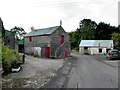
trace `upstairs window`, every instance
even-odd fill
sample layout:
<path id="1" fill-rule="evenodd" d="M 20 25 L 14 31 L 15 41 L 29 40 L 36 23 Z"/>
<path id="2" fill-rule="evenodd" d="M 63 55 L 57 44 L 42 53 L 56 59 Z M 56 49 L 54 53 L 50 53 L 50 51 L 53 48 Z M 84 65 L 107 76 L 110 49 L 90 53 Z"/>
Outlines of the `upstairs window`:
<path id="1" fill-rule="evenodd" d="M 64 37 L 65 36 L 61 35 L 61 39 L 60 43 L 63 44 L 64 42 Z"/>
<path id="2" fill-rule="evenodd" d="M 32 40 L 32 37 L 29 37 L 29 42 L 33 41 Z"/>

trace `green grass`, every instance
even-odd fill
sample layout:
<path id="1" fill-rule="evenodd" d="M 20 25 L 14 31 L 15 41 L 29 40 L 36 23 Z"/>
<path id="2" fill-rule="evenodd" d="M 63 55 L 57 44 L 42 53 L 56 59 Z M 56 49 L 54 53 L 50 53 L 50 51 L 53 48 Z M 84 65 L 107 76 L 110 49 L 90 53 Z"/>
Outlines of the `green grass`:
<path id="1" fill-rule="evenodd" d="M 64 60 L 67 62 L 71 62 L 77 59 L 75 58 L 77 57 L 71 56 L 70 56 Z"/>
<path id="2" fill-rule="evenodd" d="M 79 51 L 77 50 L 72 50 L 72 53 L 75 54 L 80 55 Z"/>
<path id="3" fill-rule="evenodd" d="M 101 56 L 106 56 L 106 54 L 98 54 Z"/>
<path id="4" fill-rule="evenodd" d="M 74 57 L 71 56 L 67 58 L 67 61 L 71 61 L 74 60 Z"/>

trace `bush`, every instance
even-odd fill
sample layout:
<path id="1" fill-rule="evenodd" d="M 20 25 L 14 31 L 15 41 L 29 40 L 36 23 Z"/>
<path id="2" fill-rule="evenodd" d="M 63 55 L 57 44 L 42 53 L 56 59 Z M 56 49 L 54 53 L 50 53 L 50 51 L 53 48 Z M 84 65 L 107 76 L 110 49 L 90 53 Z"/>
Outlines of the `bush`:
<path id="1" fill-rule="evenodd" d="M 5 72 L 7 71 L 11 71 L 12 68 L 11 65 L 10 61 L 6 60 L 3 60 L 2 63 L 2 67 Z"/>
<path id="2" fill-rule="evenodd" d="M 10 49 L 7 47 L 3 46 L 2 51 L 2 66 L 4 71 L 6 72 L 7 71 L 11 71 L 13 67 L 14 68 L 18 68 L 21 64 L 21 61 L 18 53 L 14 50 Z"/>

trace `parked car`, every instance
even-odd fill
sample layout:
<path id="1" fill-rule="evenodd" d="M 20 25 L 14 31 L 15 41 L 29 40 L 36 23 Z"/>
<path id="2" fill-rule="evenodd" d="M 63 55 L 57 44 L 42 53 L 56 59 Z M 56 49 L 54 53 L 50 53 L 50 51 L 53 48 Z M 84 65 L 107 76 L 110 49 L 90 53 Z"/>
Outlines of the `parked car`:
<path id="1" fill-rule="evenodd" d="M 120 51 L 118 51 L 119 55 L 118 54 L 120 60 Z"/>
<path id="2" fill-rule="evenodd" d="M 108 59 L 115 59 L 120 58 L 120 51 L 115 49 L 111 50 L 109 50 L 106 56 Z"/>

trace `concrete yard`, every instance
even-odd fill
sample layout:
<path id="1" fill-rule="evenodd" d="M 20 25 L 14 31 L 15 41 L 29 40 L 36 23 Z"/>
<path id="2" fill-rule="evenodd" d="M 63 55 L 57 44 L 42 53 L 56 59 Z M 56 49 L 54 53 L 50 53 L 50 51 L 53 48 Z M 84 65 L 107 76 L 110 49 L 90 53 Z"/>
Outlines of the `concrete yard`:
<path id="1" fill-rule="evenodd" d="M 12 73 L 6 76 L 3 76 L 2 79 L 2 87 L 5 88 L 39 88 L 45 84 L 50 81 L 50 78 L 56 75 L 56 71 L 61 67 L 63 66 L 64 60 L 62 59 L 45 59 L 37 58 L 27 55 L 26 54 L 25 62 L 26 63 L 22 65 L 22 67 L 21 71 L 16 73 Z"/>

